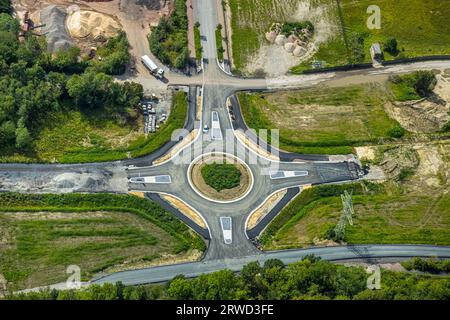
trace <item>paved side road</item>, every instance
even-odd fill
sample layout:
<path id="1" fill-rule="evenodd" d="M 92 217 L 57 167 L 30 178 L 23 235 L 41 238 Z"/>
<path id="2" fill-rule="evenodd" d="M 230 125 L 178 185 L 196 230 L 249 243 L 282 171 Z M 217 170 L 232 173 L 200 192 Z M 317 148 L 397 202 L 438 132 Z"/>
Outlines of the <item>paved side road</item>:
<path id="1" fill-rule="evenodd" d="M 450 247 L 419 245 L 356 245 L 352 246 L 344 246 L 326 247 L 292 250 L 278 251 L 259 254 L 240 258 L 211 260 L 203 262 L 186 263 L 182 264 L 154 267 L 136 270 L 119 272 L 92 280 L 91 283 L 101 284 L 104 283 L 115 283 L 119 281 L 126 285 L 133 285 L 164 282 L 169 280 L 177 275 L 182 274 L 189 278 L 196 277 L 202 274 L 210 273 L 227 268 L 233 271 L 237 272 L 241 270 L 243 266 L 253 261 L 258 261 L 261 263 L 269 259 L 280 259 L 286 264 L 292 263 L 301 260 L 304 256 L 312 254 L 320 257 L 325 260 L 334 261 L 352 260 L 353 259 L 365 260 L 370 263 L 375 263 L 376 259 L 385 258 L 407 258 L 419 256 L 422 257 L 436 257 L 450 259 Z"/>

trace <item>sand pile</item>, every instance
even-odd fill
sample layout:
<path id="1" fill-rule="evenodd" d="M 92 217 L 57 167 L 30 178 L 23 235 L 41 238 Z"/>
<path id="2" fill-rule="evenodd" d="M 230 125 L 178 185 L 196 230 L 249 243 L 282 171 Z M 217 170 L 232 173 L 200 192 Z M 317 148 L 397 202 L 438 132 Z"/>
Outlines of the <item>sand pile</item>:
<path id="1" fill-rule="evenodd" d="M 113 18 L 107 15 L 92 11 L 79 10 L 78 6 L 73 6 L 68 9 L 69 14 L 67 18 L 66 24 L 70 34 L 74 38 L 82 38 L 91 37 L 95 39 L 101 37 L 109 38 L 115 36 L 121 29 L 121 25 Z"/>

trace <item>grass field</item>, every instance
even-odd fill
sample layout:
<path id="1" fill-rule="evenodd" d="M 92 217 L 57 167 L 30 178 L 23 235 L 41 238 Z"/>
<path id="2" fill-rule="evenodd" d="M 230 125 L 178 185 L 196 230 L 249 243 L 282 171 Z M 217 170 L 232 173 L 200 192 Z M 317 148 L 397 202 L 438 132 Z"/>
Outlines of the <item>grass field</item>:
<path id="1" fill-rule="evenodd" d="M 148 264 L 169 255 L 187 258 L 189 249 L 205 250 L 201 239 L 181 222 L 150 201 L 130 196 L 101 194 L 95 195 L 72 194 L 68 195 L 24 195 L 5 193 L 0 195 L 0 272 L 14 289 L 54 283 L 67 279 L 65 272 L 67 266 L 74 264 L 80 266 L 83 279 L 87 280 L 96 273 L 113 268 L 121 268 Z"/>
<path id="2" fill-rule="evenodd" d="M 450 49 L 448 45 L 450 41 L 450 25 L 448 21 L 450 18 L 450 1 L 434 0 L 427 1 L 415 0 L 399 0 L 395 1 L 385 0 L 380 0 L 376 1 L 368 0 L 353 1 L 349 0 L 341 0 L 345 27 L 350 32 L 357 32 L 365 35 L 365 45 L 366 61 L 370 61 L 370 57 L 369 50 L 372 43 L 377 42 L 384 43 L 388 37 L 393 37 L 397 39 L 401 57 L 411 57 L 427 55 L 446 54 L 450 54 Z M 366 21 L 369 16 L 365 13 L 369 5 L 378 5 L 381 10 L 381 29 L 377 30 L 367 30 Z M 390 59 L 395 58 L 385 52 L 385 58 Z"/>
<path id="3" fill-rule="evenodd" d="M 383 43 L 390 37 L 397 38 L 399 53 L 395 57 L 385 51 L 385 59 L 389 60 L 393 59 L 431 55 L 450 54 L 450 25 L 447 21 L 450 17 L 450 2 L 439 0 L 424 1 L 420 0 L 362 0 L 358 1 L 350 0 L 304 0 L 298 1 L 282 0 L 228 0 L 232 13 L 232 48 L 235 67 L 239 71 L 244 71 L 246 65 L 265 41 L 264 34 L 272 22 L 296 20 L 296 13 L 299 6 L 306 3 L 324 8 L 331 16 L 326 19 L 327 23 L 334 23 L 334 30 L 340 30 L 319 45 L 319 49 L 312 58 L 291 69 L 293 73 L 300 73 L 306 69 L 310 69 L 312 60 L 319 60 L 324 62 L 324 66 L 334 66 L 348 64 L 352 56 L 352 37 L 361 36 L 364 40 L 362 47 L 364 55 L 359 62 L 371 62 L 369 49 L 372 43 L 378 42 Z M 366 23 L 369 16 L 367 9 L 370 5 L 378 5 L 381 10 L 381 29 L 369 30 Z"/>
<path id="4" fill-rule="evenodd" d="M 438 193 L 434 195 L 401 193 L 399 189 L 394 192 L 387 192 L 378 190 L 378 192 L 366 192 L 355 186 L 353 199 L 355 214 L 353 218 L 354 225 L 346 228 L 345 242 L 354 244 L 367 243 L 398 243 L 450 245 L 450 195 Z M 342 203 L 340 197 L 336 196 L 342 190 L 328 195 L 309 188 L 287 207 L 278 219 L 284 219 L 268 229 L 262 237 L 262 241 L 265 249 L 270 250 L 298 247 L 305 247 L 314 245 L 316 240 L 323 240 L 328 230 L 336 225 L 342 212 Z"/>
<path id="5" fill-rule="evenodd" d="M 393 37 L 398 41 L 398 54 L 394 55 L 384 51 L 385 60 L 389 60 L 422 56 L 450 54 L 450 49 L 448 45 L 450 38 L 450 26 L 448 22 L 450 15 L 450 1 L 433 0 L 424 2 L 420 0 L 399 0 L 395 1 L 385 0 L 372 1 L 368 0 L 355 1 L 349 0 L 340 0 L 340 6 L 343 24 L 345 31 L 345 36 L 341 36 L 338 42 L 331 41 L 321 48 L 312 59 L 292 69 L 295 74 L 310 68 L 310 62 L 315 59 L 324 61 L 326 66 L 335 66 L 349 63 L 351 52 L 351 45 L 347 51 L 346 42 L 341 40 L 347 39 L 347 45 L 353 35 L 361 36 L 364 40 L 363 46 L 364 56 L 358 63 L 371 62 L 370 48 L 373 43 L 385 43 L 388 38 Z M 368 30 L 367 25 L 369 15 L 365 12 L 370 5 L 376 5 L 380 7 L 381 13 L 381 29 Z M 338 57 L 346 57 L 346 62 Z M 339 10 L 336 15 L 339 16 Z"/>
<path id="6" fill-rule="evenodd" d="M 383 139 L 389 139 L 393 129 L 399 127 L 398 123 L 387 115 L 383 107 L 387 100 L 387 95 L 383 87 L 372 85 L 368 86 L 353 86 L 338 88 L 323 88 L 284 92 L 256 94 L 240 93 L 239 98 L 243 114 L 248 126 L 254 129 L 280 129 L 280 147 L 287 151 L 303 153 L 323 153 L 328 154 L 351 153 L 353 146 L 360 145 L 371 142 L 377 142 Z"/>
<path id="7" fill-rule="evenodd" d="M 137 120 L 127 121 L 122 120 L 118 115 L 101 112 L 79 111 L 63 111 L 59 113 L 50 115 L 35 141 L 35 153 L 31 155 L 7 155 L 0 158 L 1 162 L 46 162 L 75 163 L 119 160 L 127 158 L 129 152 L 132 157 L 141 156 L 153 152 L 170 140 L 173 131 L 183 127 L 187 113 L 187 98 L 185 92 L 176 92 L 173 97 L 171 112 L 168 119 L 156 133 L 149 134 L 146 138 L 143 132 L 143 119 L 139 116 Z"/>

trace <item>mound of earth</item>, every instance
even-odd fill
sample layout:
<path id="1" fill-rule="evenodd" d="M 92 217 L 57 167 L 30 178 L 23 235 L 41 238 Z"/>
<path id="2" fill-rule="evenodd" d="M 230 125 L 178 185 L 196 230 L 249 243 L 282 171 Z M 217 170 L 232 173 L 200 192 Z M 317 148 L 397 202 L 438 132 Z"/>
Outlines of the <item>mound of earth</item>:
<path id="1" fill-rule="evenodd" d="M 113 18 L 107 15 L 93 11 L 81 10 L 75 6 L 68 9 L 69 14 L 66 23 L 68 31 L 73 38 L 83 38 L 90 37 L 95 39 L 99 37 L 103 37 L 107 38 L 115 36 L 121 29 L 121 25 Z"/>
<path id="2" fill-rule="evenodd" d="M 42 32 L 46 37 L 48 45 L 48 49 L 50 52 L 54 52 L 61 48 L 65 49 L 73 45 L 72 39 L 68 35 L 64 26 L 67 13 L 65 9 L 54 5 L 50 5 L 42 10 L 40 13 L 40 23 L 45 24 L 42 28 Z"/>
<path id="3" fill-rule="evenodd" d="M 430 133 L 439 131 L 450 121 L 450 117 L 449 113 L 450 109 L 450 70 L 446 70 L 436 75 L 438 81 L 434 91 L 433 95 L 428 98 L 416 101 L 400 102 L 395 102 L 392 106 L 388 104 L 387 106 L 387 110 L 391 116 L 400 123 L 402 127 L 411 132 L 418 133 Z"/>
<path id="4" fill-rule="evenodd" d="M 192 183 L 196 190 L 197 190 L 207 198 L 220 201 L 232 201 L 237 199 L 244 195 L 248 191 L 251 186 L 252 181 L 252 177 L 246 166 L 241 163 L 230 158 L 219 156 L 209 156 L 200 160 L 196 163 L 193 166 L 190 173 Z M 218 191 L 211 186 L 207 184 L 202 175 L 202 169 L 208 164 L 216 163 L 232 163 L 240 172 L 240 179 L 239 183 L 236 187 L 229 189 L 225 189 Z"/>

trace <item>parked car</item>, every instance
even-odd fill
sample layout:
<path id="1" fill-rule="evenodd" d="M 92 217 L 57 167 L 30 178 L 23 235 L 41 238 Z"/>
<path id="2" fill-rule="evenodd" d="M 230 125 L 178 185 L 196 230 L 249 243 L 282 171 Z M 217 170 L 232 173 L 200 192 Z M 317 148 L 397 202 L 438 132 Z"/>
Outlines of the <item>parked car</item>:
<path id="1" fill-rule="evenodd" d="M 209 132 L 209 128 L 208 125 L 206 125 L 202 128 L 204 129 L 202 130 L 204 134 L 207 134 Z"/>

